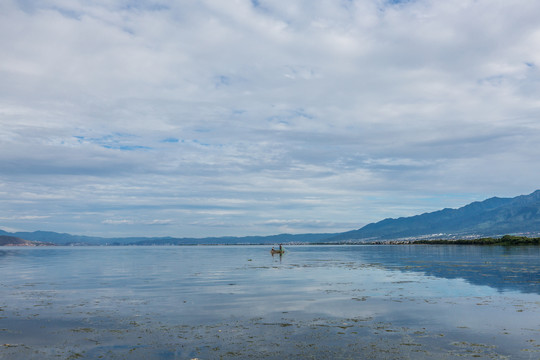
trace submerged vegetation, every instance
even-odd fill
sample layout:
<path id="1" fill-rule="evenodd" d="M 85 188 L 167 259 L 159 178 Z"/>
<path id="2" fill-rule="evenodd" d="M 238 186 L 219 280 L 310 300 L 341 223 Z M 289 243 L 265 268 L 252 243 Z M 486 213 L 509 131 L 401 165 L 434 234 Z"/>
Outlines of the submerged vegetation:
<path id="1" fill-rule="evenodd" d="M 440 244 L 463 245 L 503 245 L 507 246 L 522 245 L 540 245 L 540 238 L 532 238 L 521 236 L 506 235 L 500 238 L 493 238 L 489 237 L 487 238 L 469 239 L 447 240 L 422 240 L 414 241 L 414 244 Z"/>

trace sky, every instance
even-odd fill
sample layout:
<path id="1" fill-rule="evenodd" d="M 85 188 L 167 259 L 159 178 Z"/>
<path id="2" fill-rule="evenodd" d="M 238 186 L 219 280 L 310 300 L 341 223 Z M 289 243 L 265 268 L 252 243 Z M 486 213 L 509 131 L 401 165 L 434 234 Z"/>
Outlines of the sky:
<path id="1" fill-rule="evenodd" d="M 44 230 L 96 236 L 163 236 L 188 237 L 266 235 L 285 233 L 331 233 L 357 229 L 371 222 L 461 206 L 494 196 L 513 197 L 540 189 L 540 3 L 536 0 L 404 0 L 186 0 L 176 1 L 142 0 L 1 0 L 0 9 L 0 229 L 8 231 Z"/>

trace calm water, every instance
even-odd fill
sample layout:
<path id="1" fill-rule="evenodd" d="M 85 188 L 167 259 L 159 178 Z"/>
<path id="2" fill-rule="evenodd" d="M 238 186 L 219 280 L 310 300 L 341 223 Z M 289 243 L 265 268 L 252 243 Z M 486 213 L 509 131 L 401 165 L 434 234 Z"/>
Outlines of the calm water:
<path id="1" fill-rule="evenodd" d="M 540 359 L 540 247 L 416 246 L 290 246 L 282 257 L 269 255 L 269 247 L 257 246 L 190 247 L 96 247 L 0 248 L 0 359 L 391 359 L 452 359 L 456 358 L 513 359 Z"/>

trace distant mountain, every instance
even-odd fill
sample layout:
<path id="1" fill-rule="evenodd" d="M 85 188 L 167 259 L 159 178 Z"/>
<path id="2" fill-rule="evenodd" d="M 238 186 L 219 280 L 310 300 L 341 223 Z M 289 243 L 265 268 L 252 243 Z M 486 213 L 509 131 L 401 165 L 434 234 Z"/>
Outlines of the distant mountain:
<path id="1" fill-rule="evenodd" d="M 266 236 L 226 237 L 188 238 L 160 237 L 136 237 L 114 238 L 95 237 L 75 235 L 45 231 L 25 232 L 21 232 L 9 233 L 0 229 L 0 235 L 23 238 L 28 240 L 53 243 L 57 245 L 206 245 L 229 244 L 264 244 L 293 243 L 313 243 L 322 242 L 326 239 L 337 234 L 283 234 Z"/>
<path id="2" fill-rule="evenodd" d="M 174 238 L 170 237 L 162 238 L 149 238 L 132 243 L 134 245 L 186 245 L 203 244 L 207 245 L 230 244 L 261 244 L 296 243 L 300 244 L 305 243 L 315 243 L 324 241 L 328 238 L 337 235 L 335 234 L 278 234 L 280 235 L 262 236 L 230 237 L 189 238 Z"/>
<path id="3" fill-rule="evenodd" d="M 54 244 L 41 242 L 31 241 L 12 236 L 2 235 L 0 235 L 0 246 L 49 246 Z"/>
<path id="4" fill-rule="evenodd" d="M 343 233 L 329 239 L 330 242 L 351 241 L 371 241 L 410 238 L 441 238 L 464 237 L 498 236 L 506 234 L 540 234 L 540 189 L 528 195 L 524 195 L 513 198 L 502 198 L 494 197 L 481 202 L 475 202 L 457 209 L 446 209 L 410 217 L 405 217 L 394 219 L 386 219 L 376 223 L 369 224 L 360 229 Z"/>
<path id="5" fill-rule="evenodd" d="M 22 232 L 9 233 L 0 229 L 0 235 L 5 235 L 17 237 L 32 241 L 41 242 L 49 242 L 58 245 L 102 245 L 110 243 L 110 239 L 105 238 L 73 235 L 65 233 L 59 233 L 47 231 Z"/>
<path id="6" fill-rule="evenodd" d="M 479 202 L 475 202 L 457 209 L 446 209 L 414 216 L 383 220 L 379 222 L 366 225 L 360 229 L 338 234 L 284 234 L 269 236 L 224 237 L 190 238 L 158 237 L 138 237 L 110 238 L 83 236 L 44 231 L 10 233 L 0 230 L 0 235 L 11 236 L 32 241 L 47 242 L 59 245 L 200 245 L 223 244 L 272 244 L 285 243 L 289 244 L 338 243 L 349 243 L 368 242 L 401 239 L 419 239 L 434 238 L 441 239 L 462 238 L 497 237 L 507 234 L 540 235 L 540 189 L 529 195 L 524 195 L 513 198 L 501 198 L 495 197 Z"/>

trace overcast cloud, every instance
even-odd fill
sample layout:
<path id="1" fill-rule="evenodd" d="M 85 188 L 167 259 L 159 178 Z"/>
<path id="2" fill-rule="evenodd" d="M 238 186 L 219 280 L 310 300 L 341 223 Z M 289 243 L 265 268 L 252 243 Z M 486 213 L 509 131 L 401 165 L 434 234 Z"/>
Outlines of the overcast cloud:
<path id="1" fill-rule="evenodd" d="M 500 1 L 486 0 L 315 0 L 146 1 L 2 0 L 0 8 L 0 230 L 44 230 L 106 236 L 208 236 L 347 231 L 387 217 L 408 216 L 496 196 L 516 196 L 540 189 L 540 2 L 533 0 Z"/>

